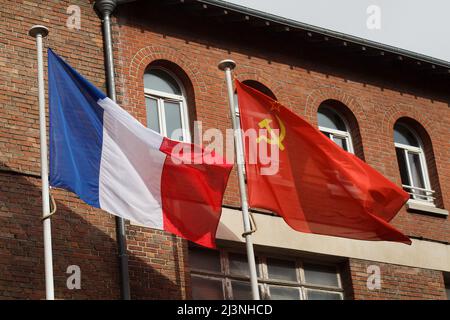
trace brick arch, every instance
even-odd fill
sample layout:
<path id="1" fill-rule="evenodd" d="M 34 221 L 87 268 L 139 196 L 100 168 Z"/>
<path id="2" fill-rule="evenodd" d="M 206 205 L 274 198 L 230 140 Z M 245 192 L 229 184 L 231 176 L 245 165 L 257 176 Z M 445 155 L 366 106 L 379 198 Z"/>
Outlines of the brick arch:
<path id="1" fill-rule="evenodd" d="M 321 103 L 327 100 L 335 100 L 343 104 L 352 112 L 359 123 L 366 120 L 366 116 L 364 110 L 362 106 L 355 97 L 349 94 L 338 88 L 334 87 L 323 87 L 315 90 L 309 94 L 307 98 L 306 103 L 304 110 L 304 114 L 308 116 L 311 119 L 313 119 L 315 126 L 317 123 L 316 114 Z M 362 129 L 360 125 L 360 131 Z"/>
<path id="2" fill-rule="evenodd" d="M 387 137 L 389 136 L 393 143 L 393 129 L 395 124 L 399 119 L 404 117 L 413 119 L 422 126 L 429 136 L 432 141 L 437 141 L 438 137 L 435 126 L 433 126 L 433 119 L 425 116 L 414 107 L 410 105 L 394 105 L 385 109 L 385 110 L 381 125 L 381 130 L 383 134 Z"/>
<path id="3" fill-rule="evenodd" d="M 158 60 L 166 60 L 178 65 L 187 75 L 195 89 L 202 93 L 207 93 L 207 86 L 199 70 L 198 63 L 180 52 L 171 48 L 163 46 L 148 46 L 143 48 L 142 48 L 135 54 L 131 60 L 129 71 L 129 75 L 131 79 L 143 79 L 144 73 L 148 65 L 152 62 Z"/>

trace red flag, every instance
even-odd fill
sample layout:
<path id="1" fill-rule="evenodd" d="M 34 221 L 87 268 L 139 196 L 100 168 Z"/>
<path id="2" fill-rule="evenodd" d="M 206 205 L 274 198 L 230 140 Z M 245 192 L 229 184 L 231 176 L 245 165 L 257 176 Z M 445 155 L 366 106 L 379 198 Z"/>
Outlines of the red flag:
<path id="1" fill-rule="evenodd" d="M 223 196 L 233 164 L 226 164 L 224 159 L 213 151 L 207 151 L 194 145 L 175 141 L 164 138 L 159 150 L 167 155 L 162 170 L 160 185 L 164 230 L 173 233 L 198 244 L 212 248 L 216 248 L 216 232 L 221 217 Z M 203 163 L 206 156 L 215 159 L 215 163 Z M 180 152 L 173 152 L 177 147 Z"/>
<path id="2" fill-rule="evenodd" d="M 246 139 L 245 144 L 246 171 L 248 187 L 249 205 L 253 208 L 267 209 L 280 215 L 293 229 L 302 232 L 365 240 L 380 240 L 395 241 L 411 244 L 410 239 L 388 223 L 409 198 L 408 194 L 357 157 L 345 151 L 300 117 L 269 97 L 254 89 L 236 81 L 240 115 L 241 126 L 245 133 L 249 129 L 258 130 L 256 143 Z M 268 169 L 266 160 L 255 156 L 257 150 L 260 155 L 264 144 L 276 151 L 268 154 L 273 158 L 278 152 L 279 160 L 277 170 L 272 174 L 264 175 L 264 168 Z"/>

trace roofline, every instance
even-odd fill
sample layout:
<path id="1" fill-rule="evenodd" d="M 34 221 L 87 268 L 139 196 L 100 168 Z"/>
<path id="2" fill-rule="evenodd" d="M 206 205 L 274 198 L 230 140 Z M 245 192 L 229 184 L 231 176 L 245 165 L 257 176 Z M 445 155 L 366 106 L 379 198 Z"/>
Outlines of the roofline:
<path id="1" fill-rule="evenodd" d="M 346 41 L 368 47 L 418 60 L 438 66 L 450 68 L 450 62 L 414 52 L 396 47 L 365 39 L 343 33 L 338 32 L 293 20 L 264 12 L 236 4 L 220 0 L 195 0 L 198 2 L 215 6 L 263 19 L 272 22 L 285 25 L 289 27 L 301 29 Z"/>

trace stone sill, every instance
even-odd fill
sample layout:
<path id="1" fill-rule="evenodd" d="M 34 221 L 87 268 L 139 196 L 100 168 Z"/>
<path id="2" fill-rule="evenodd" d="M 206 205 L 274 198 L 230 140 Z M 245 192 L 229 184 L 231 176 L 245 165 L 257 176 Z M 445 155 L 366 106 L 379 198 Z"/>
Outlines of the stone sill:
<path id="1" fill-rule="evenodd" d="M 416 203 L 417 202 L 407 201 L 406 206 L 407 210 L 422 211 L 420 212 L 442 216 L 448 216 L 449 212 L 445 209 L 437 208 L 433 206 Z"/>

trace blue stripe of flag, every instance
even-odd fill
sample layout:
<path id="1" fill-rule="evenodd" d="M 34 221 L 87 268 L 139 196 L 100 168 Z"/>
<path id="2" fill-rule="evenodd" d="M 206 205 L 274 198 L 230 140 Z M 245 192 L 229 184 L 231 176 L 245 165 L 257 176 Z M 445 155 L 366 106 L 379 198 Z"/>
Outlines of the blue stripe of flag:
<path id="1" fill-rule="evenodd" d="M 75 193 L 84 201 L 90 205 L 100 208 L 99 197 L 99 182 L 103 135 L 103 110 L 97 103 L 98 99 L 103 99 L 107 96 L 85 79 L 67 63 L 50 49 L 48 49 L 49 110 L 50 114 L 50 186 L 63 188 Z"/>

